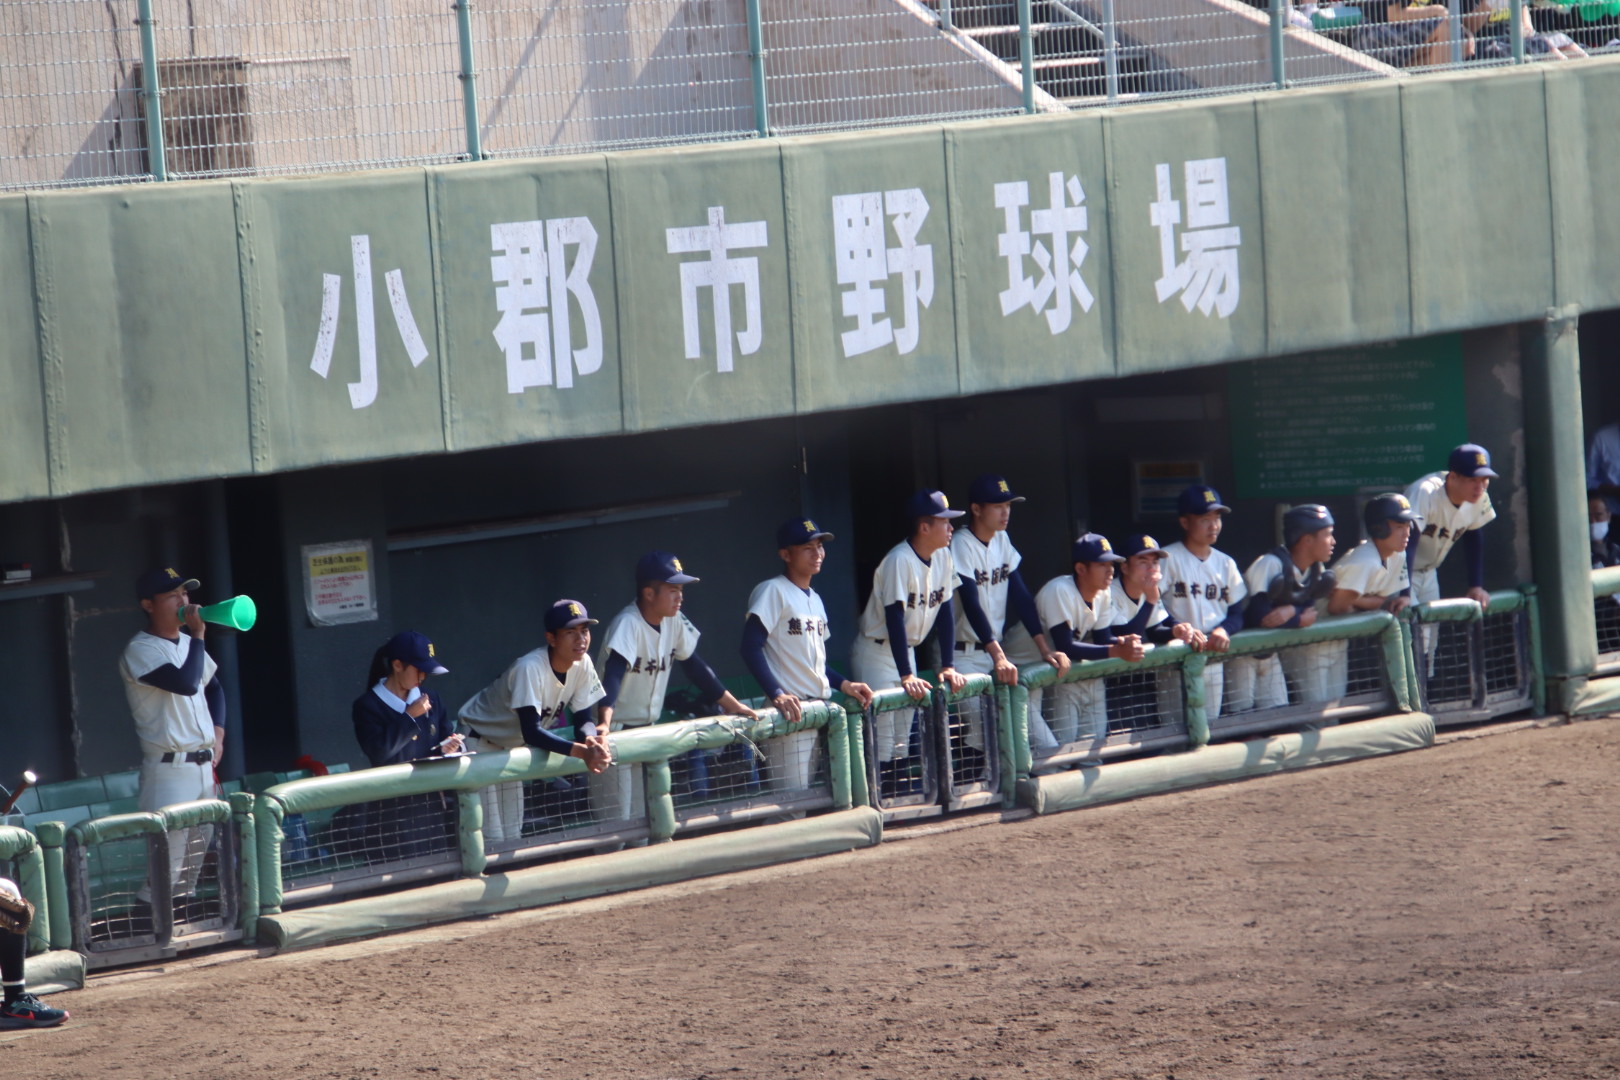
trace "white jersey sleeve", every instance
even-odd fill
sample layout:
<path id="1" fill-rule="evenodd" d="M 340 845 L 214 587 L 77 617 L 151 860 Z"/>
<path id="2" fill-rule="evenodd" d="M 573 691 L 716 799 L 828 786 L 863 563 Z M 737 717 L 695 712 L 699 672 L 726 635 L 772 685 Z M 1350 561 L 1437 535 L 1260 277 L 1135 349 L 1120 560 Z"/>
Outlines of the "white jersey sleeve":
<path id="1" fill-rule="evenodd" d="M 1385 597 L 1399 594 L 1409 586 L 1405 550 L 1397 550 L 1387 559 L 1381 560 L 1372 541 L 1365 540 L 1334 565 L 1335 587 L 1355 594 Z"/>
<path id="2" fill-rule="evenodd" d="M 1422 572 L 1437 568 L 1464 534 L 1489 523 L 1497 517 L 1488 492 L 1476 503 L 1453 504 L 1446 492 L 1444 471 L 1422 477 L 1407 488 L 1405 494 L 1419 518 L 1420 533 L 1412 569 Z"/>

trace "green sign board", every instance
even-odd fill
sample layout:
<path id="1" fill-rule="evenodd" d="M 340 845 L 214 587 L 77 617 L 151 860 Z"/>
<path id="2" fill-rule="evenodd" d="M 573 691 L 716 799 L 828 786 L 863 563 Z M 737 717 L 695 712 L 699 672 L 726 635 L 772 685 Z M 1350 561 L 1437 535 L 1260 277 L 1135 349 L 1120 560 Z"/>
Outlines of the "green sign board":
<path id="1" fill-rule="evenodd" d="M 1352 494 L 1374 488 L 1397 490 L 1446 461 L 1447 452 L 1467 439 L 1461 336 L 1452 334 L 1316 355 L 1311 354 L 1231 366 L 1228 378 L 1229 417 L 1238 498 L 1302 498 Z"/>

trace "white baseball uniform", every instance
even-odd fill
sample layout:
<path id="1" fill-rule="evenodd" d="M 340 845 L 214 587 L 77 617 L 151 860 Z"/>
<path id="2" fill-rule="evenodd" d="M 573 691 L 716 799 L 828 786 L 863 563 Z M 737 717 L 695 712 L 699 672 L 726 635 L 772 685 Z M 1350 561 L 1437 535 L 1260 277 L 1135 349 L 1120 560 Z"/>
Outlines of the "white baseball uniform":
<path id="1" fill-rule="evenodd" d="M 901 678 L 889 646 L 885 607 L 896 602 L 903 603 L 908 657 L 912 670 L 916 670 L 915 650 L 934 628 L 939 606 L 952 597 L 957 586 L 957 569 L 949 548 L 937 549 L 927 563 L 919 557 L 908 541 L 902 541 L 886 554 L 874 573 L 873 589 L 860 619 L 859 632 L 851 658 L 855 679 L 877 690 L 900 686 Z M 877 714 L 874 728 L 879 762 L 887 763 L 907 756 L 913 713 L 905 710 Z"/>
<path id="2" fill-rule="evenodd" d="M 548 646 L 542 646 L 518 658 L 504 674 L 461 706 L 458 715 L 463 726 L 478 734 L 468 740 L 472 750 L 505 751 L 525 745 L 516 709 L 530 705 L 539 712 L 542 727 L 554 731 L 571 726 L 569 714 L 591 707 L 606 694 L 594 669 L 587 660 L 572 662 L 561 679 L 551 666 Z M 523 821 L 522 781 L 509 781 L 481 789 L 486 837 L 511 841 L 521 836 Z"/>
<path id="3" fill-rule="evenodd" d="M 216 797 L 213 762 L 188 762 L 180 755 L 213 748 L 216 733 L 204 689 L 217 673 L 217 663 L 205 653 L 198 690 L 188 697 L 139 682 L 140 678 L 166 665 L 183 668 L 195 638 L 183 631 L 175 642 L 142 630 L 129 641 L 120 659 L 120 672 L 142 750 L 138 798 L 138 809 L 152 812 L 173 804 Z M 170 871 L 176 897 L 191 892 L 212 832 L 209 826 L 179 830 L 170 835 Z M 176 759 L 167 763 L 160 760 L 165 753 L 173 753 Z"/>
<path id="4" fill-rule="evenodd" d="M 1226 619 L 1231 606 L 1241 602 L 1249 593 L 1235 560 L 1214 548 L 1207 558 L 1201 559 L 1188 550 L 1182 541 L 1166 546 L 1161 591 L 1165 606 L 1173 618 L 1207 634 Z M 1207 718 L 1212 720 L 1222 712 L 1226 662 L 1214 662 L 1213 656 L 1205 668 L 1204 680 Z"/>
<path id="5" fill-rule="evenodd" d="M 1261 708 L 1279 707 L 1287 704 L 1287 685 L 1285 679 L 1283 661 L 1278 653 L 1262 657 L 1255 656 L 1235 657 L 1227 661 L 1225 696 L 1222 711 L 1229 714 Z M 1263 594 L 1284 571 L 1283 561 L 1273 553 L 1266 553 L 1253 561 L 1244 576 L 1245 587 L 1248 595 Z M 1302 578 L 1292 561 L 1288 559 L 1286 568 L 1291 583 L 1298 585 Z"/>
<path id="6" fill-rule="evenodd" d="M 814 589 L 801 589 L 782 574 L 756 585 L 750 596 L 747 614 L 758 618 L 766 630 L 765 659 L 784 691 L 806 701 L 830 699 L 832 690 L 826 674 L 826 645 L 830 631 L 824 604 Z M 782 792 L 807 790 L 812 780 L 817 731 L 805 730 L 781 737 L 767 752 L 779 753 L 784 760 L 770 774 L 772 790 Z"/>
<path id="7" fill-rule="evenodd" d="M 1102 679 L 1086 679 L 1030 692 L 1028 710 L 1031 753 L 1047 756 L 1064 746 L 1080 742 L 1088 743 L 1088 758 L 1097 756 L 1107 736 L 1106 698 Z M 1101 591 L 1087 604 L 1072 573 L 1051 579 L 1036 593 L 1035 600 L 1041 628 L 1054 643 L 1053 628 L 1067 623 L 1075 641 L 1080 642 L 1097 627 L 1110 627 L 1113 621 L 1109 591 Z M 1011 630 L 1005 647 L 1011 655 L 1033 659 L 1014 659 L 1015 664 L 1033 662 L 1040 658 L 1032 638 L 1020 623 Z"/>
<path id="8" fill-rule="evenodd" d="M 1159 716 L 1176 721 L 1183 716 L 1182 697 L 1182 675 L 1179 667 L 1158 668 L 1155 673 L 1157 705 Z M 1110 604 L 1114 631 L 1118 631 L 1134 622 L 1146 602 L 1146 594 L 1133 600 L 1126 591 L 1122 580 L 1117 574 L 1110 586 Z M 1163 604 L 1162 598 L 1154 602 L 1144 624 L 1144 629 L 1152 629 L 1170 617 Z M 1151 649 L 1152 643 L 1144 642 L 1144 647 Z"/>
<path id="9" fill-rule="evenodd" d="M 993 632 L 1003 636 L 1007 620 L 1011 575 L 1021 565 L 1021 557 L 1005 531 L 995 532 L 988 543 L 982 541 L 967 528 L 954 532 L 951 553 L 959 575 L 974 582 L 980 607 Z M 956 607 L 956 668 L 964 674 L 990 674 L 995 664 L 969 621 L 964 605 L 959 603 Z M 962 702 L 961 714 L 966 744 L 981 750 L 985 748 L 981 699 L 973 698 Z"/>
<path id="10" fill-rule="evenodd" d="M 1461 537 L 1470 530 L 1481 528 L 1497 517 L 1488 492 L 1476 503 L 1453 504 L 1445 491 L 1445 472 L 1436 472 L 1421 478 L 1407 488 L 1405 494 L 1419 518 L 1420 535 L 1413 560 L 1411 582 L 1413 599 L 1421 604 L 1440 599 L 1437 569 Z"/>

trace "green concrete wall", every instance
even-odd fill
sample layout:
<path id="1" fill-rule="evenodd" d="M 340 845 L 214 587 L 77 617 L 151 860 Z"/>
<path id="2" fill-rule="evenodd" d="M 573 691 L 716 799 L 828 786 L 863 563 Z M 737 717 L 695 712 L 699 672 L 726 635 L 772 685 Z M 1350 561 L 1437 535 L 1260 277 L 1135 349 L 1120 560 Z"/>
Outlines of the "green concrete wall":
<path id="1" fill-rule="evenodd" d="M 1 341 L 0 502 L 162 482 L 784 415 L 1164 370 L 1541 318 L 1550 306 L 1620 304 L 1620 282 L 1603 261 L 1620 240 L 1620 205 L 1605 197 L 1620 169 L 1620 133 L 1601 104 L 1620 97 L 1620 62 L 1603 62 L 911 130 L 514 163 L 470 164 L 314 179 L 201 182 L 0 198 L 0 316 L 37 329 Z M 928 203 L 915 240 L 931 249 L 932 291 L 908 321 L 900 273 L 878 271 L 884 318 L 916 327 L 917 341 L 846 356 L 840 336 L 854 328 L 832 217 L 835 197 L 875 192 L 890 263 L 900 243 L 890 193 L 916 190 Z M 1166 165 L 1181 218 L 1170 249 L 1179 252 L 1194 213 L 1183 163 L 1204 158 L 1225 161 L 1230 226 L 1239 232 L 1236 306 L 1225 316 L 1157 296 L 1162 234 L 1152 217 L 1158 165 Z M 537 330 L 566 299 L 567 335 L 544 323 L 546 348 L 567 338 L 570 360 L 513 382 L 501 343 L 491 226 L 526 221 L 575 223 L 552 267 L 568 277 L 511 291 L 511 319 Z M 1054 177 L 1070 233 L 1086 244 L 1065 327 L 1054 302 L 1002 311 L 1009 277 L 997 184 L 1028 183 L 1019 226 L 1038 244 Z M 735 229 L 733 281 L 758 267 L 757 325 L 750 325 L 744 285 L 731 284 L 730 371 L 717 345 L 712 288 L 695 288 L 691 333 L 683 333 L 682 266 L 703 266 L 704 254 L 671 254 L 668 230 L 706 225 L 714 206 Z M 361 329 L 374 331 L 375 380 L 364 376 Z M 370 273 L 356 276 L 358 237 L 369 247 Z M 357 284 L 370 288 L 369 319 L 357 318 Z M 1036 257 L 1025 257 L 1022 274 L 1040 281 Z"/>

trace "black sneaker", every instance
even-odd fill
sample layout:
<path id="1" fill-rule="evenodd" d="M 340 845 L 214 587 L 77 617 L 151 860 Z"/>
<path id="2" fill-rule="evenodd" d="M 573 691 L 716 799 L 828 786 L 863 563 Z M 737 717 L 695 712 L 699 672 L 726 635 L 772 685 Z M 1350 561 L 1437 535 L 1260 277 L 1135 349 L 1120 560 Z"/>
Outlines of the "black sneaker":
<path id="1" fill-rule="evenodd" d="M 41 1028 L 57 1026 L 70 1017 L 67 1011 L 46 1006 L 34 995 L 24 992 L 13 1001 L 0 1007 L 0 1029 L 21 1028 Z"/>

